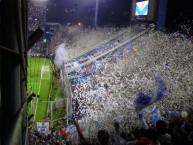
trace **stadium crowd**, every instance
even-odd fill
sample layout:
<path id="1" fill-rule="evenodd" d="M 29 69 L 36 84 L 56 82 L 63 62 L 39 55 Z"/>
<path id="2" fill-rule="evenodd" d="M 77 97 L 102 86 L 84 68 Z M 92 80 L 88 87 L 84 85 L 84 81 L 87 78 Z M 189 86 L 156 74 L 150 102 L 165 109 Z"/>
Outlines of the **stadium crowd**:
<path id="1" fill-rule="evenodd" d="M 117 50 L 96 60 L 88 65 L 71 72 L 68 76 L 70 79 L 73 96 L 72 97 L 73 101 L 72 106 L 73 111 L 70 117 L 72 120 L 73 128 L 77 128 L 77 132 L 70 132 L 68 127 L 61 129 L 66 131 L 68 135 L 62 133 L 66 139 L 66 144 L 73 144 L 74 142 L 82 144 L 116 144 L 155 145 L 187 145 L 192 144 L 193 130 L 192 104 L 193 100 L 193 82 L 192 78 L 193 72 L 193 45 L 191 40 L 182 37 L 166 34 L 152 30 L 133 41 L 126 44 Z M 139 93 L 154 99 L 158 96 L 154 95 L 160 90 L 156 80 L 157 75 L 161 77 L 166 87 L 165 94 L 162 98 L 153 103 L 143 107 L 141 111 L 136 113 L 136 106 L 141 104 L 136 104 L 136 98 Z M 123 36 L 108 42 L 106 46 L 102 44 L 94 53 L 88 53 L 86 60 L 78 59 L 67 65 L 69 68 L 73 68 L 73 64 L 78 65 L 87 61 L 116 46 L 115 42 L 122 43 L 126 40 L 124 34 Z M 131 37 L 140 33 L 142 31 L 128 31 L 127 35 Z M 75 141 L 73 137 L 78 135 L 79 140 Z M 38 136 L 35 130 L 33 139 Z M 58 132 L 56 139 L 60 136 Z M 84 127 L 80 126 L 84 123 Z M 86 133 L 82 133 L 84 129 Z M 79 52 L 84 51 L 79 49 Z"/>
<path id="2" fill-rule="evenodd" d="M 76 117 L 81 116 L 81 121 L 93 127 L 93 130 L 97 131 L 101 129 L 107 129 L 111 132 L 113 129 L 112 120 L 118 120 L 126 130 L 138 124 L 138 115 L 135 110 L 134 101 L 138 93 L 142 92 L 151 96 L 155 97 L 154 95 L 156 91 L 155 76 L 159 75 L 163 77 L 167 87 L 167 96 L 162 100 L 155 103 L 159 108 L 162 118 L 165 118 L 168 110 L 173 111 L 180 111 L 192 109 L 191 105 L 192 103 L 192 68 L 192 41 L 179 37 L 173 37 L 173 35 L 168 35 L 158 32 L 148 32 L 148 35 L 142 36 L 132 43 L 127 45 L 128 49 L 124 49 L 124 50 L 119 57 L 113 57 L 109 61 L 99 60 L 99 65 L 104 65 L 102 71 L 97 71 L 100 73 L 96 73 L 96 67 L 88 67 L 87 75 L 85 75 L 85 71 L 79 72 L 83 75 L 79 75 L 72 80 L 73 100 L 73 109 Z M 154 107 L 152 105 L 145 108 L 145 117 L 148 122 L 151 122 L 151 118 L 148 112 Z M 126 127 L 125 124 L 131 124 Z M 131 121 L 130 118 L 134 118 Z"/>
<path id="3" fill-rule="evenodd" d="M 45 25 L 46 13 L 46 6 L 45 2 L 36 1 L 32 0 L 29 0 L 29 7 L 28 22 L 29 26 L 28 27 L 29 31 L 34 31 L 39 27 L 44 30 Z"/>
<path id="4" fill-rule="evenodd" d="M 74 145 L 72 144 L 93 145 L 111 145 L 109 144 L 116 145 L 192 145 L 193 141 L 193 121 L 192 110 L 189 110 L 188 114 L 185 112 L 179 112 L 179 114 L 168 112 L 168 116 L 163 120 L 159 120 L 154 124 L 149 124 L 146 126 L 132 126 L 129 132 L 120 129 L 120 123 L 113 121 L 114 128 L 110 133 L 108 130 L 102 129 L 100 130 L 94 135 L 86 137 L 82 129 L 79 124 L 76 120 L 71 120 L 71 124 L 75 126 L 77 137 L 76 139 L 72 138 L 70 133 L 71 131 L 68 132 L 65 128 L 55 131 L 51 131 L 46 134 L 41 133 L 35 130 L 31 130 L 30 143 L 34 145 L 62 145 L 67 144 Z"/>
<path id="5" fill-rule="evenodd" d="M 33 32 L 39 27 L 43 30 L 45 30 L 46 14 L 46 6 L 45 1 L 39 1 L 29 0 L 29 5 L 28 22 L 28 26 L 29 36 Z M 28 55 L 33 56 L 45 56 L 46 51 L 45 48 L 45 43 L 43 42 L 43 38 L 42 38 L 28 51 Z"/>

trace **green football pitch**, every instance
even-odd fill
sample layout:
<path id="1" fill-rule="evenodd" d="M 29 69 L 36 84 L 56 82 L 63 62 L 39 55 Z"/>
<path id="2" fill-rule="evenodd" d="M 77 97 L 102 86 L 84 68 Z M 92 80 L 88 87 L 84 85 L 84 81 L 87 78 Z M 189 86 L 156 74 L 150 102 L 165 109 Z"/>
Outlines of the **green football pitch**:
<path id="1" fill-rule="evenodd" d="M 43 121 L 45 118 L 47 112 L 48 100 L 51 84 L 52 79 L 53 75 L 52 70 L 50 64 L 50 60 L 45 58 L 35 57 L 28 57 L 28 83 L 27 90 L 28 94 L 35 93 L 37 97 L 34 98 L 28 106 L 28 112 L 29 114 L 33 113 L 35 121 Z"/>

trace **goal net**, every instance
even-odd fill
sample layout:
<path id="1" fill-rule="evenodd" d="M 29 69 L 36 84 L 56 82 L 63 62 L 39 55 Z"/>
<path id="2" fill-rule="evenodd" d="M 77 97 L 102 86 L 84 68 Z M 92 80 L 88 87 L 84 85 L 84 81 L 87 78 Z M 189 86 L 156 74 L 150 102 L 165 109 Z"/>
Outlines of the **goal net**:
<path id="1" fill-rule="evenodd" d="M 43 65 L 41 71 L 41 79 L 50 79 L 50 66 L 47 66 Z"/>

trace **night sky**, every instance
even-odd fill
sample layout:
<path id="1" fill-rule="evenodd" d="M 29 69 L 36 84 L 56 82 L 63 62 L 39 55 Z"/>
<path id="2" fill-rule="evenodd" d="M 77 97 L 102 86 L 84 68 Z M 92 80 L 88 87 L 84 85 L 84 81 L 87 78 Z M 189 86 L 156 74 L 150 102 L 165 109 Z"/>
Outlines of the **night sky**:
<path id="1" fill-rule="evenodd" d="M 91 27 L 94 23 L 95 9 L 95 4 L 96 0 L 48 0 L 47 11 L 47 21 L 50 22 L 58 22 L 62 24 L 72 23 L 76 25 L 79 21 L 80 22 L 86 26 L 91 25 Z M 98 23 L 99 26 L 108 25 L 120 26 L 125 25 L 125 26 L 129 25 L 130 16 L 131 0 L 99 0 L 99 4 Z M 172 30 L 173 28 L 174 32 L 178 28 L 180 24 L 185 23 L 187 24 L 191 22 L 187 20 L 193 20 L 193 5 L 191 4 L 193 0 L 180 0 L 168 0 L 167 14 L 166 19 L 166 26 Z M 188 25 L 193 25 L 193 23 L 192 23 Z"/>
<path id="2" fill-rule="evenodd" d="M 49 0 L 47 7 L 47 21 L 52 22 L 60 22 L 61 24 L 72 23 L 76 23 L 81 22 L 85 25 L 93 25 L 94 23 L 95 9 L 96 0 Z M 130 15 L 129 13 L 130 5 L 130 1 L 128 0 L 99 0 L 98 25 L 103 25 L 118 25 L 116 26 L 127 24 L 129 23 L 129 19 Z"/>
<path id="3" fill-rule="evenodd" d="M 170 31 L 178 31 L 181 25 L 185 24 L 187 27 L 191 27 L 191 35 L 193 35 L 193 3 L 192 5 L 193 0 L 168 0 L 167 11 L 166 22 L 166 26 L 169 30 Z M 186 33 L 182 30 L 179 30 L 183 33 Z"/>

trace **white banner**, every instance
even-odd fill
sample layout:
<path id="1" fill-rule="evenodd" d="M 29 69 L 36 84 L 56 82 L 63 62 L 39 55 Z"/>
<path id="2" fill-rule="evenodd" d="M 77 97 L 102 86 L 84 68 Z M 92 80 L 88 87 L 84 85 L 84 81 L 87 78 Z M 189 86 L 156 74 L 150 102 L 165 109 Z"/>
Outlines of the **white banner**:
<path id="1" fill-rule="evenodd" d="M 39 132 L 43 133 L 47 133 L 49 130 L 49 122 L 37 122 L 37 128 Z"/>

